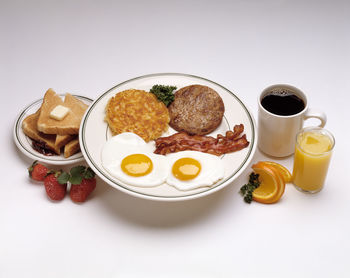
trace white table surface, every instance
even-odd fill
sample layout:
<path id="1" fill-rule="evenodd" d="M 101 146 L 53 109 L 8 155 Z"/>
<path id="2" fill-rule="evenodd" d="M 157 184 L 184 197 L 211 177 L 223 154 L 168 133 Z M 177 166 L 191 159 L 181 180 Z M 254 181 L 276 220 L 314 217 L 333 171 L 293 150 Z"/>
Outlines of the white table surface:
<path id="1" fill-rule="evenodd" d="M 1 138 L 0 227 L 0 277 L 349 277 L 350 226 L 349 143 L 350 63 L 350 1 L 288 1 L 284 0 L 240 1 L 0 1 L 0 60 L 1 124 L 3 130 Z M 246 181 L 251 169 L 246 170 L 240 178 L 219 192 L 196 200 L 169 203 L 144 200 L 129 196 L 99 180 L 92 198 L 82 205 L 73 204 L 69 197 L 58 203 L 50 202 L 46 196 L 44 187 L 31 182 L 26 169 L 32 161 L 19 152 L 13 142 L 12 131 L 16 116 L 26 105 L 39 98 L 51 87 L 60 93 L 69 92 L 95 98 L 116 84 L 136 76 L 161 72 L 179 72 L 201 76 L 219 83 L 236 93 L 257 117 L 257 96 L 267 86 L 278 83 L 291 84 L 303 90 L 309 97 L 310 107 L 323 110 L 328 116 L 327 128 L 335 135 L 336 145 L 324 190 L 314 195 L 303 194 L 289 184 L 282 199 L 275 205 L 245 204 L 237 191 Z M 280 162 L 292 171 L 293 158 L 279 159 L 269 158 L 257 151 L 252 163 L 264 159 Z"/>

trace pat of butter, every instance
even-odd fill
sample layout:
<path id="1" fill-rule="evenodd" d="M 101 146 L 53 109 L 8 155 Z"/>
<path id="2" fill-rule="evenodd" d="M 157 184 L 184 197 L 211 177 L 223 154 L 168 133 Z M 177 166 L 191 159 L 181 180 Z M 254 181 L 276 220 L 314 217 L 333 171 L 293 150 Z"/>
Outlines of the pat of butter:
<path id="1" fill-rule="evenodd" d="M 66 107 L 61 105 L 57 105 L 50 113 L 50 117 L 56 120 L 63 120 L 66 115 L 68 114 L 69 110 L 70 109 Z"/>

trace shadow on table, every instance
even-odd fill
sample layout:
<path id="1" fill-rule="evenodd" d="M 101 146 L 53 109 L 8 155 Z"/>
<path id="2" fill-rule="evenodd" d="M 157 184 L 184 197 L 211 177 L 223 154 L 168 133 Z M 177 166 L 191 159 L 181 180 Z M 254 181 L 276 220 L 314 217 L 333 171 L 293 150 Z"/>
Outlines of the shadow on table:
<path id="1" fill-rule="evenodd" d="M 191 224 L 202 219 L 215 212 L 215 208 L 219 205 L 222 199 L 229 198 L 232 192 L 227 192 L 226 188 L 208 196 L 192 200 L 171 202 L 157 201 L 148 200 L 135 197 L 122 192 L 110 186 L 102 180 L 97 177 L 97 186 L 91 197 L 90 202 L 95 202 L 99 207 L 104 209 L 110 218 L 119 218 L 124 221 L 129 222 L 132 224 L 157 228 L 168 228 Z M 31 165 L 33 159 L 28 158 L 19 151 L 13 143 L 14 152 L 17 153 L 18 159 L 23 165 L 24 169 Z M 81 164 L 86 164 L 85 162 L 81 162 L 65 166 L 51 166 L 55 169 L 62 169 L 68 172 L 71 167 Z"/>
<path id="2" fill-rule="evenodd" d="M 220 205 L 224 199 L 231 199 L 233 193 L 229 186 L 208 196 L 202 197 L 197 199 L 182 201 L 171 202 L 147 200 L 131 196 L 111 187 L 100 179 L 98 182 L 98 188 L 95 193 L 98 197 L 101 206 L 104 206 L 107 212 L 110 213 L 111 217 L 117 217 L 136 225 L 146 226 L 156 228 L 169 228 L 190 225 L 207 217 L 214 213 Z"/>
<path id="3" fill-rule="evenodd" d="M 113 188 L 103 181 L 98 178 L 97 187 L 93 193 L 90 201 L 96 202 L 99 207 L 105 209 L 107 214 L 112 218 L 118 218 L 131 224 L 153 228 L 171 228 L 192 225 L 197 222 L 202 221 L 214 214 L 219 212 L 221 207 L 227 202 L 235 201 L 233 209 L 241 205 L 239 198 L 233 197 L 238 195 L 239 186 L 237 184 L 241 185 L 245 183 L 250 170 L 248 168 L 235 182 L 235 184 L 229 185 L 222 189 L 210 195 L 191 200 L 171 202 L 146 200 L 132 196 Z M 25 156 L 16 148 L 14 143 L 13 147 L 18 156 L 19 160 L 27 167 L 34 161 Z M 69 171 L 70 168 L 80 164 L 86 164 L 85 161 L 71 165 L 65 166 L 52 166 L 55 168 Z"/>
<path id="4" fill-rule="evenodd" d="M 153 201 L 134 197 L 113 188 L 101 180 L 98 183 L 98 188 L 95 194 L 98 195 L 97 201 L 103 206 L 112 218 L 116 217 L 133 224 L 154 228 L 171 228 L 189 225 L 202 221 L 214 214 L 219 213 L 223 206 L 227 206 L 227 202 L 232 202 L 229 208 L 235 211 L 240 209 L 243 201 L 238 193 L 240 186 L 246 183 L 251 170 L 250 166 L 260 160 L 272 160 L 258 150 L 257 150 L 250 164 L 240 177 L 235 180 L 234 183 L 214 193 L 207 196 L 192 200 L 171 202 L 159 201 Z M 231 216 L 235 217 L 236 213 Z"/>

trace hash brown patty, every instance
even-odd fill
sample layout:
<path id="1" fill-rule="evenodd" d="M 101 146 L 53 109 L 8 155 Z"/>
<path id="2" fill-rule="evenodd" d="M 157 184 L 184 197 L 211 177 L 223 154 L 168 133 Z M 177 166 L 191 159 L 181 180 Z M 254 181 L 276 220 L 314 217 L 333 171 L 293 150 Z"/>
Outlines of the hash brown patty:
<path id="1" fill-rule="evenodd" d="M 168 124 L 170 119 L 167 107 L 163 103 L 159 101 L 154 94 L 139 90 L 130 89 L 118 93 L 110 99 L 106 107 L 106 114 L 105 121 L 108 123 L 109 127 L 114 135 L 126 132 L 132 132 L 140 136 L 147 142 L 157 138 L 162 135 L 162 133 L 168 129 Z"/>
<path id="2" fill-rule="evenodd" d="M 225 109 L 223 101 L 217 92 L 209 87 L 201 85 L 192 85 L 179 89 L 175 94 L 175 98 L 168 108 L 170 116 L 170 126 L 179 132 L 185 132 L 191 135 L 204 135 L 209 133 L 216 129 L 221 124 Z"/>

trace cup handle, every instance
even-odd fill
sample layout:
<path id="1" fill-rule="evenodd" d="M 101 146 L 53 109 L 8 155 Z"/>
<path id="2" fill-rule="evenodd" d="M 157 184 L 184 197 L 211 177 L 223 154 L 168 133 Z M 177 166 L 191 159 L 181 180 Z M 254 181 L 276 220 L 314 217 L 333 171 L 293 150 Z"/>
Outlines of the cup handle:
<path id="1" fill-rule="evenodd" d="M 304 114 L 304 120 L 311 118 L 316 118 L 320 120 L 320 125 L 319 123 L 318 127 L 324 127 L 327 121 L 327 117 L 326 114 L 320 111 L 315 110 L 311 109 L 309 109 L 306 112 L 305 116 Z"/>

